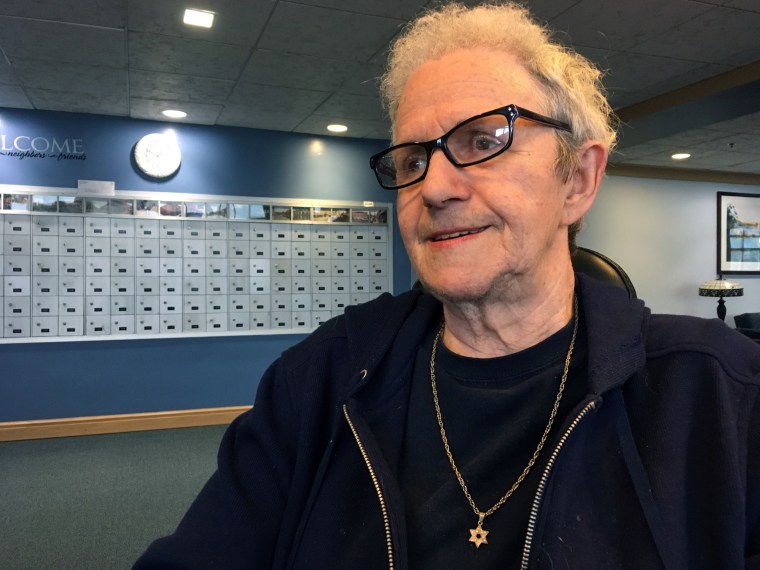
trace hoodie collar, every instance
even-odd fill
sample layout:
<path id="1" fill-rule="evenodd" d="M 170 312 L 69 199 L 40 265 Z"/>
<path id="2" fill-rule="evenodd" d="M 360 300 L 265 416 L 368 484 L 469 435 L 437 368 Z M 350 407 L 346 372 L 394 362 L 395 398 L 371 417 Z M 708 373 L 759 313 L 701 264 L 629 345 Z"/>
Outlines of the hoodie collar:
<path id="1" fill-rule="evenodd" d="M 430 326 L 440 319 L 441 305 L 435 298 L 419 289 L 415 289 L 394 297 L 389 294 L 381 296 L 375 302 L 346 308 L 346 322 L 348 353 L 351 360 L 351 366 L 360 382 L 349 387 L 349 395 L 353 395 L 359 389 L 368 384 L 382 373 L 389 376 L 385 381 L 396 382 L 403 380 L 401 372 L 415 356 L 419 343 Z"/>
<path id="2" fill-rule="evenodd" d="M 346 311 L 348 354 L 357 379 L 349 388 L 350 397 L 381 374 L 386 377 L 383 383 L 404 382 L 402 371 L 413 360 L 419 344 L 428 330 L 440 320 L 442 311 L 440 302 L 420 290 L 413 290 L 394 297 L 387 294 L 368 304 L 349 307 Z M 622 384 L 645 364 L 644 334 L 649 318 L 649 311 L 641 300 L 629 298 L 621 288 L 595 280 L 583 274 L 576 274 L 576 285 L 581 300 L 588 338 L 589 384 L 593 395 L 599 395 Z"/>
<path id="3" fill-rule="evenodd" d="M 630 299 L 623 289 L 600 281 L 578 273 L 576 283 L 582 303 L 588 338 L 589 383 L 593 394 L 599 395 L 622 384 L 631 376 L 644 366 L 646 358 L 644 338 L 650 315 L 649 310 L 640 299 Z"/>

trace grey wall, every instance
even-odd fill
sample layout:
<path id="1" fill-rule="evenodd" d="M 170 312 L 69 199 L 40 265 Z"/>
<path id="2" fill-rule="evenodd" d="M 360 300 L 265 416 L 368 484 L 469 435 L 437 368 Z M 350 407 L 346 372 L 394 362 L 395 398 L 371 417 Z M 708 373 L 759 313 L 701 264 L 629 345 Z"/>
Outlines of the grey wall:
<path id="1" fill-rule="evenodd" d="M 592 211 L 587 215 L 585 227 L 578 239 L 578 243 L 604 253 L 619 262 L 630 275 L 639 295 L 655 312 L 692 315 L 711 318 L 716 316 L 717 299 L 697 296 L 699 283 L 716 278 L 717 192 L 760 194 L 760 187 L 742 185 L 616 177 L 605 177 Z M 760 275 L 744 276 L 731 275 L 724 277 L 743 284 L 745 296 L 726 300 L 727 314 L 726 323 L 734 327 L 733 314 L 760 311 Z"/>

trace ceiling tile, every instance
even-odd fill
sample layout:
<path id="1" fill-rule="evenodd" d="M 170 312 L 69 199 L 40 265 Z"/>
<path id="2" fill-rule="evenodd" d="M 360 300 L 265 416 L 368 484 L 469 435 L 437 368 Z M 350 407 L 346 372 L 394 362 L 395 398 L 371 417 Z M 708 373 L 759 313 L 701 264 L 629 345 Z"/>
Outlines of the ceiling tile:
<path id="1" fill-rule="evenodd" d="M 604 81 L 608 89 L 615 90 L 636 91 L 667 82 L 674 83 L 674 88 L 692 83 L 728 70 L 727 68 L 719 66 L 707 66 L 703 63 L 667 57 L 634 53 L 625 53 L 617 52 L 608 56 L 607 61 L 609 66 Z M 689 77 L 681 82 L 677 79 L 683 77 Z"/>
<path id="2" fill-rule="evenodd" d="M 118 67 L 126 67 L 127 61 L 123 31 L 82 25 L 10 18 L 0 16 L 0 47 L 12 62 L 15 58 L 46 60 L 50 61 Z"/>
<path id="3" fill-rule="evenodd" d="M 523 0 L 518 2 L 526 7 L 535 19 L 540 22 L 546 24 L 552 21 L 569 9 L 577 4 L 582 0 Z M 425 9 L 434 9 L 441 5 L 449 4 L 451 0 L 429 0 L 426 5 Z M 469 7 L 474 7 L 484 4 L 483 0 L 461 0 L 456 3 Z M 562 40 L 562 34 L 558 34 L 557 39 Z"/>
<path id="4" fill-rule="evenodd" d="M 756 112 L 725 121 L 711 124 L 710 128 L 714 130 L 727 132 L 730 133 L 756 133 L 760 132 L 760 112 Z"/>
<path id="5" fill-rule="evenodd" d="M 277 128 L 273 125 L 279 125 L 278 130 L 290 131 L 298 125 L 322 103 L 329 96 L 328 92 L 260 85 L 253 85 L 245 89 L 239 87 L 234 90 L 219 119 L 218 124 L 233 124 L 236 119 L 242 120 L 241 126 L 254 126 L 251 122 L 270 125 L 262 128 Z M 271 121 L 266 119 L 267 114 L 273 116 Z"/>
<path id="6" fill-rule="evenodd" d="M 133 70 L 129 75 L 129 89 L 131 97 L 161 100 L 175 100 L 214 104 L 223 104 L 229 96 L 235 84 L 232 80 L 227 80 L 150 71 Z"/>
<path id="7" fill-rule="evenodd" d="M 250 47 L 255 44 L 276 2 L 272 0 L 215 0 L 211 2 L 190 4 L 185 0 L 128 0 L 129 27 L 130 31 L 142 32 L 201 40 L 241 45 Z M 189 7 L 195 7 L 215 12 L 214 26 L 209 29 L 183 24 L 184 10 Z"/>
<path id="8" fill-rule="evenodd" d="M 730 0 L 698 0 L 700 1 L 707 4 L 711 4 L 717 6 L 725 5 L 726 4 L 730 2 Z"/>
<path id="9" fill-rule="evenodd" d="M 316 114 L 323 115 L 339 115 L 351 119 L 359 119 L 372 120 L 380 122 L 384 121 L 386 117 L 379 99 L 376 97 L 368 97 L 339 92 L 335 93 L 322 103 L 316 111 Z"/>
<path id="10" fill-rule="evenodd" d="M 20 87 L 12 85 L 0 85 L 0 107 L 15 108 L 32 109 L 33 106 L 24 92 Z"/>
<path id="11" fill-rule="evenodd" d="M 752 172 L 751 168 L 757 162 L 752 160 L 747 160 L 737 163 L 733 161 L 744 158 L 734 156 L 729 160 L 725 160 L 725 156 L 721 153 L 694 155 L 689 159 L 678 161 L 670 159 L 669 157 L 664 155 L 660 157 L 648 157 L 639 159 L 635 159 L 625 162 L 625 165 L 652 166 L 679 169 L 680 170 L 702 170 L 721 171 L 744 172 Z"/>
<path id="12" fill-rule="evenodd" d="M 330 93 L 320 91 L 261 85 L 252 85 L 247 88 L 235 88 L 229 100 L 229 105 L 248 105 L 274 112 L 291 111 L 310 113 L 320 105 Z"/>
<path id="13" fill-rule="evenodd" d="M 536 18 L 545 22 L 550 22 L 564 12 L 577 4 L 579 0 L 531 0 L 524 4 Z M 476 0 L 471 3 L 473 4 L 481 3 Z"/>
<path id="14" fill-rule="evenodd" d="M 710 141 L 705 141 L 698 143 L 697 147 L 703 149 L 718 151 L 746 153 L 754 153 L 757 158 L 760 159 L 760 132 L 748 133 L 726 133 L 718 131 L 713 131 L 715 137 Z"/>
<path id="15" fill-rule="evenodd" d="M 371 97 L 377 97 L 379 93 L 380 82 L 380 78 L 384 71 L 384 66 L 374 65 L 370 63 L 358 65 L 355 69 L 350 71 L 345 80 L 338 90 L 342 92 Z"/>
<path id="16" fill-rule="evenodd" d="M 646 100 L 654 96 L 669 92 L 692 84 L 730 70 L 728 67 L 716 64 L 709 64 L 672 58 L 625 52 L 610 53 L 606 59 L 607 66 L 603 82 L 608 91 L 609 98 L 615 108 Z"/>
<path id="17" fill-rule="evenodd" d="M 760 13 L 760 4 L 758 4 L 757 0 L 727 0 L 724 4 L 725 6 L 738 9 L 754 12 Z"/>
<path id="18" fill-rule="evenodd" d="M 416 15 L 426 4 L 428 0 L 383 0 L 381 3 L 376 0 L 299 0 L 299 3 L 308 5 L 341 10 L 350 12 L 380 16 L 399 19 L 410 19 Z"/>
<path id="19" fill-rule="evenodd" d="M 550 21 L 550 25 L 553 30 L 566 33 L 569 39 L 573 44 L 620 51 L 666 32 L 674 26 L 712 9 L 712 6 L 688 0 L 640 0 L 632 1 L 582 0 Z"/>
<path id="20" fill-rule="evenodd" d="M 652 39 L 635 46 L 632 51 L 639 53 L 657 54 L 667 53 L 676 58 L 734 66 L 742 66 L 756 61 L 758 57 L 758 36 L 757 32 L 760 28 L 760 13 L 720 7 L 716 7 L 700 15 L 678 25 L 671 30 Z"/>
<path id="21" fill-rule="evenodd" d="M 709 152 L 713 153 L 718 152 L 727 152 L 731 151 L 730 143 L 734 142 L 734 137 L 725 133 L 721 133 L 718 131 L 712 131 L 713 137 L 700 141 L 690 140 L 684 137 L 681 138 L 681 143 L 678 148 L 686 152 L 693 154 Z M 738 152 L 740 149 L 736 149 Z"/>
<path id="22" fill-rule="evenodd" d="M 12 66 L 23 87 L 42 89 L 53 91 L 85 93 L 92 97 L 96 97 L 103 93 L 110 94 L 124 91 L 127 84 L 127 70 L 123 69 L 99 66 L 36 60 L 14 59 Z"/>
<path id="23" fill-rule="evenodd" d="M 389 126 L 382 124 L 378 124 L 371 128 L 368 128 L 363 138 L 376 139 L 383 143 L 378 147 L 378 152 L 383 148 L 390 144 L 391 137 L 389 131 Z"/>
<path id="24" fill-rule="evenodd" d="M 725 66 L 709 63 L 696 66 L 681 74 L 674 74 L 658 82 L 652 84 L 641 90 L 641 94 L 646 96 L 641 99 L 649 98 L 679 89 L 688 87 L 700 81 L 722 74 L 730 70 Z"/>
<path id="25" fill-rule="evenodd" d="M 389 53 L 389 44 L 397 36 L 393 36 L 387 45 L 383 46 L 383 48 L 376 53 L 368 62 L 371 66 L 372 65 L 383 68 L 384 70 L 387 65 Z"/>
<path id="26" fill-rule="evenodd" d="M 637 159 L 656 156 L 663 156 L 665 153 L 672 152 L 670 145 L 662 145 L 657 142 L 653 144 L 644 144 L 636 145 L 622 149 L 616 149 L 610 158 L 610 162 L 617 163 L 625 163 Z"/>
<path id="27" fill-rule="evenodd" d="M 675 168 L 689 166 L 693 166 L 692 161 L 675 161 L 665 155 L 654 155 L 642 158 L 626 160 L 623 164 L 630 165 L 655 166 L 666 167 L 671 167 Z"/>
<path id="28" fill-rule="evenodd" d="M 715 167 L 734 166 L 750 162 L 758 159 L 758 153 L 731 152 L 709 151 L 697 151 L 692 154 L 692 158 L 698 161 L 700 165 L 710 168 Z"/>
<path id="29" fill-rule="evenodd" d="M 360 65 L 356 62 L 299 54 L 257 49 L 252 55 L 246 66 L 240 79 L 241 85 L 255 84 L 310 89 L 314 90 L 329 91 L 339 88 L 353 71 L 357 73 Z M 284 69 L 288 69 L 288 73 L 283 73 Z"/>
<path id="30" fill-rule="evenodd" d="M 348 59 L 356 61 L 367 61 L 379 51 L 383 49 L 388 41 L 398 30 L 401 20 L 353 13 L 281 1 L 277 5 L 270 21 L 261 37 L 258 47 L 277 51 L 290 52 L 336 59 Z M 294 37 L 298 38 L 297 42 L 292 41 Z"/>
<path id="31" fill-rule="evenodd" d="M 74 112 L 121 116 L 127 115 L 128 102 L 123 92 L 108 94 L 101 93 L 98 97 L 87 98 L 78 92 L 56 91 L 40 89 L 27 89 L 26 91 L 31 101 L 36 109 L 67 112 Z"/>
<path id="32" fill-rule="evenodd" d="M 709 145 L 716 141 L 724 138 L 727 134 L 716 131 L 711 128 L 701 128 L 699 129 L 693 129 L 665 137 L 659 139 L 655 142 L 659 146 L 668 146 L 674 150 L 682 149 L 685 150 L 691 147 L 696 147 L 703 144 Z"/>
<path id="33" fill-rule="evenodd" d="M 17 77 L 14 73 L 8 61 L 4 58 L 0 57 L 0 85 L 16 85 L 20 82 Z"/>
<path id="34" fill-rule="evenodd" d="M 255 107 L 244 105 L 226 105 L 217 122 L 217 125 L 243 127 L 260 129 L 282 131 L 292 131 L 301 120 L 289 111 L 268 111 Z"/>
<path id="35" fill-rule="evenodd" d="M 389 132 L 389 124 L 384 121 L 375 121 L 359 119 L 354 119 L 339 115 L 321 115 L 314 113 L 301 122 L 294 130 L 296 132 L 328 136 L 344 136 L 358 138 L 372 138 L 384 140 L 384 145 L 380 145 L 379 150 L 386 144 L 390 137 Z M 326 126 L 333 123 L 344 124 L 350 129 L 344 134 L 335 135 L 326 130 Z"/>
<path id="36" fill-rule="evenodd" d="M 248 57 L 248 50 L 233 45 L 142 33 L 129 33 L 129 56 L 130 66 L 137 69 L 232 80 L 238 78 Z"/>
<path id="37" fill-rule="evenodd" d="M 120 28 L 125 28 L 124 15 L 124 0 L 3 0 L 0 4 L 0 15 L 84 24 L 91 26 L 98 26 Z"/>
<path id="38" fill-rule="evenodd" d="M 134 118 L 154 120 L 170 122 L 214 125 L 223 107 L 219 105 L 205 104 L 185 102 L 185 103 L 167 105 L 165 101 L 145 99 L 132 97 L 130 100 L 130 116 Z M 189 114 L 185 119 L 174 121 L 162 115 L 162 111 L 170 108 L 175 109 L 179 108 Z"/>
<path id="39" fill-rule="evenodd" d="M 749 162 L 748 162 L 726 167 L 726 170 L 736 172 L 756 174 L 760 174 L 760 160 L 754 160 Z"/>

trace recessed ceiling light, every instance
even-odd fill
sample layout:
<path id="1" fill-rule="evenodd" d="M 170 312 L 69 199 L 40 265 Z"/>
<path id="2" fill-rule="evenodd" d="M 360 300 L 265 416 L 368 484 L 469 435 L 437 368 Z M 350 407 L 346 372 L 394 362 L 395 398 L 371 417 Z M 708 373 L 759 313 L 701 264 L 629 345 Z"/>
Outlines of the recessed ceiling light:
<path id="1" fill-rule="evenodd" d="M 326 127 L 328 131 L 336 133 L 342 133 L 347 132 L 348 128 L 346 125 L 338 124 L 331 124 Z"/>
<path id="2" fill-rule="evenodd" d="M 200 27 L 211 28 L 213 24 L 215 14 L 214 12 L 192 9 L 186 9 L 185 11 L 183 20 L 185 24 Z"/>
<path id="3" fill-rule="evenodd" d="M 690 158 L 691 154 L 687 153 L 676 153 L 670 156 L 674 160 L 685 160 L 689 158 Z"/>
<path id="4" fill-rule="evenodd" d="M 166 110 L 162 111 L 162 114 L 167 117 L 176 119 L 185 118 L 187 115 L 187 113 L 183 111 L 179 110 L 169 109 L 170 110 Z"/>

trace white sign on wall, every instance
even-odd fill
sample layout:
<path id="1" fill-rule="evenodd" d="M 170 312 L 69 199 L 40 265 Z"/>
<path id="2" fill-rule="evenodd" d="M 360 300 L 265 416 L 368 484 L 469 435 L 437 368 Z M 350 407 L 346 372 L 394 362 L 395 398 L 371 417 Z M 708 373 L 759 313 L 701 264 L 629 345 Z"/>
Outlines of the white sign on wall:
<path id="1" fill-rule="evenodd" d="M 68 138 L 60 139 L 26 134 L 18 135 L 0 133 L 0 158 L 21 160 L 28 159 L 79 160 L 86 160 L 87 156 L 84 147 L 83 138 Z"/>

